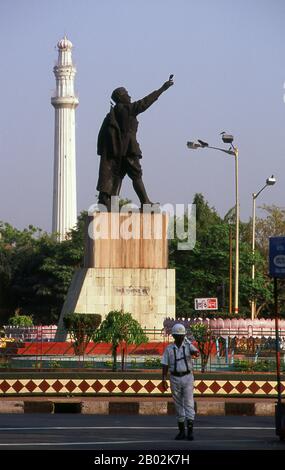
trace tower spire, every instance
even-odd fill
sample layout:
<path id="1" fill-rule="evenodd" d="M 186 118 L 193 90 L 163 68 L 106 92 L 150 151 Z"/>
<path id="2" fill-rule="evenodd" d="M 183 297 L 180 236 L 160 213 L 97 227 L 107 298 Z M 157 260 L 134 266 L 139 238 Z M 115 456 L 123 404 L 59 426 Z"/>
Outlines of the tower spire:
<path id="1" fill-rule="evenodd" d="M 76 177 L 75 125 L 75 110 L 79 102 L 74 91 L 74 78 L 76 73 L 76 69 L 72 62 L 72 43 L 66 36 L 57 43 L 58 53 L 58 61 L 53 70 L 56 78 L 56 90 L 55 95 L 51 99 L 51 103 L 55 109 L 54 153 L 53 205 L 52 232 L 57 233 L 60 241 L 64 240 L 68 231 L 76 226 L 77 218 Z"/>

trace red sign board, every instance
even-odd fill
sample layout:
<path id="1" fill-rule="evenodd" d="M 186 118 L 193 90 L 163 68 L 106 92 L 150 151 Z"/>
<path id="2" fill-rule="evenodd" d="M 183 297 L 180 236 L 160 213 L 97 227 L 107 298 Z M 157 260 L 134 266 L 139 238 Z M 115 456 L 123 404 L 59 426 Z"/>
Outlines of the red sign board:
<path id="1" fill-rule="evenodd" d="M 218 299 L 216 298 L 196 298 L 195 301 L 195 310 L 217 310 L 218 308 Z"/>

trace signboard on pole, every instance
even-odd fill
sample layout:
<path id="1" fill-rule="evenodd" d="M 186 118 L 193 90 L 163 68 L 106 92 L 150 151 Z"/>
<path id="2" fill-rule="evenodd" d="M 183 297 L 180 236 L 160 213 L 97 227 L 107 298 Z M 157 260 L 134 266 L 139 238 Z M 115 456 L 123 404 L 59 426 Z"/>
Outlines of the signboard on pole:
<path id="1" fill-rule="evenodd" d="M 285 278 L 285 237 L 269 237 L 269 276 L 276 278 Z"/>
<path id="2" fill-rule="evenodd" d="M 217 310 L 218 308 L 218 299 L 216 298 L 196 298 L 195 301 L 195 310 Z"/>

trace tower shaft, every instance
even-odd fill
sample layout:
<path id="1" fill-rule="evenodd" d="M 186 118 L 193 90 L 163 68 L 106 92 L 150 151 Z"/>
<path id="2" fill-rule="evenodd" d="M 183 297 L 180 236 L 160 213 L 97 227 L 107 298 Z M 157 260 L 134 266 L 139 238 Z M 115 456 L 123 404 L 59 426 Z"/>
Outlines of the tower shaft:
<path id="1" fill-rule="evenodd" d="M 77 218 L 76 175 L 75 124 L 75 109 L 79 102 L 74 92 L 74 79 L 76 70 L 72 62 L 72 44 L 66 37 L 58 42 L 58 63 L 54 68 L 54 72 L 56 79 L 56 89 L 55 96 L 50 100 L 55 109 L 54 153 L 53 205 L 52 228 L 52 232 L 57 234 L 59 241 L 65 240 L 68 231 L 76 226 Z"/>

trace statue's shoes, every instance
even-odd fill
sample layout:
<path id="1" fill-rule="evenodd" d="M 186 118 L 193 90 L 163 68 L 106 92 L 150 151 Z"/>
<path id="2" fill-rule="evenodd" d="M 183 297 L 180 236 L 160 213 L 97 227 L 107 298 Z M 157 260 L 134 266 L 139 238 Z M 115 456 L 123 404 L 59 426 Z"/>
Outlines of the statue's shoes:
<path id="1" fill-rule="evenodd" d="M 160 202 L 149 202 L 151 203 L 146 203 L 142 205 L 141 206 L 140 210 L 141 212 L 150 213 L 154 212 L 156 213 L 160 213 Z"/>

